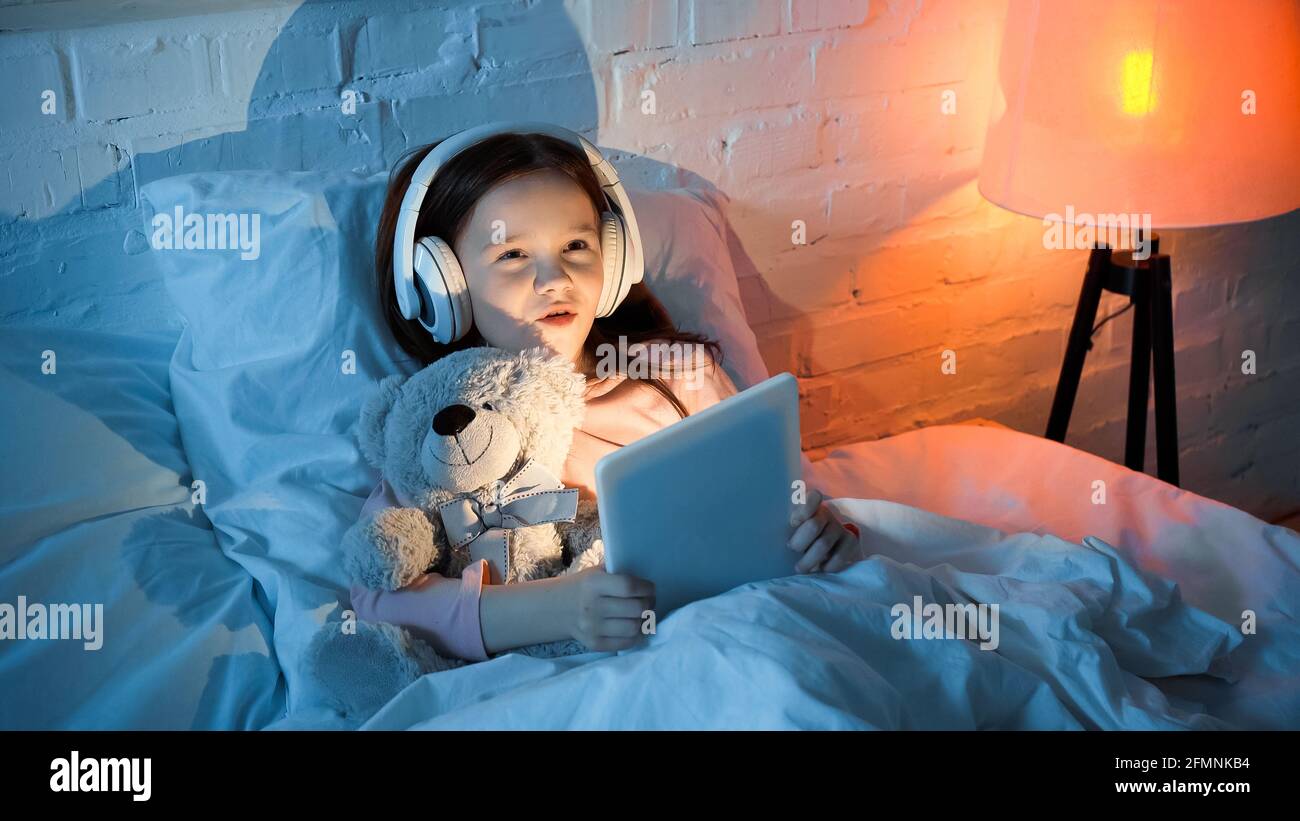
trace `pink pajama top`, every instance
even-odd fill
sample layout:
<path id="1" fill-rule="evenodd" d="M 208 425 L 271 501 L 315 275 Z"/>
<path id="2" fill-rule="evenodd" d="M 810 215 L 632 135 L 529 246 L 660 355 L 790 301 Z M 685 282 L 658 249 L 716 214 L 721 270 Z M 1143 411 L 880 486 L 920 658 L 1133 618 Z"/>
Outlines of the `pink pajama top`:
<path id="1" fill-rule="evenodd" d="M 489 658 L 481 634 L 479 615 L 480 594 L 487 577 L 485 560 L 466 569 L 458 580 L 430 572 L 414 583 L 397 591 L 375 591 L 355 584 L 351 589 L 352 606 L 358 618 L 373 622 L 386 622 L 406 627 L 443 656 L 478 661 Z M 583 426 L 577 431 L 560 479 L 566 486 L 579 488 L 580 498 L 594 498 L 594 466 L 601 456 L 679 420 L 679 414 L 658 391 L 634 378 L 620 374 L 588 383 Z M 722 369 L 709 362 L 696 370 L 663 379 L 689 413 L 694 413 L 737 392 L 733 383 Z M 405 505 L 382 478 L 362 508 L 362 519 L 388 506 Z"/>

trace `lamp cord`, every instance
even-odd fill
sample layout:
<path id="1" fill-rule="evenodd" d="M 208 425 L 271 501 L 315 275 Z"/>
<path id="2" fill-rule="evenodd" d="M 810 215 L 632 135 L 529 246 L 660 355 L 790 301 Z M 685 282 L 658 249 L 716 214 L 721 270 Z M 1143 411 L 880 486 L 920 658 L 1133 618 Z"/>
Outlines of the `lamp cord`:
<path id="1" fill-rule="evenodd" d="M 1099 322 L 1092 329 L 1088 343 L 1088 350 L 1092 350 L 1092 339 L 1102 327 L 1111 320 L 1121 315 L 1132 308 L 1134 304 L 1131 300 L 1125 307 L 1117 311 L 1112 312 L 1106 316 Z"/>

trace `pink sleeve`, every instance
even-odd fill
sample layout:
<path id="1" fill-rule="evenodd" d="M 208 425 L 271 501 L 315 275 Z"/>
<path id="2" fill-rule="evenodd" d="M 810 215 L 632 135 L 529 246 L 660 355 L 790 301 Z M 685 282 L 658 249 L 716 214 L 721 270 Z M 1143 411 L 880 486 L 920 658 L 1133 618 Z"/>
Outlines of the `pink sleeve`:
<path id="1" fill-rule="evenodd" d="M 486 660 L 488 655 L 482 640 L 479 607 L 486 561 L 465 569 L 460 579 L 450 579 L 431 572 L 409 586 L 395 591 L 376 591 L 355 584 L 351 590 L 353 608 L 360 619 L 372 622 L 384 622 L 407 628 L 417 637 L 425 641 L 440 655 L 474 661 Z"/>
<path id="2" fill-rule="evenodd" d="M 466 568 L 459 580 L 430 572 L 406 587 L 395 591 L 378 591 L 354 584 L 351 588 L 352 607 L 360 619 L 372 622 L 385 622 L 407 628 L 441 655 L 475 661 L 487 660 L 488 656 L 482 639 L 479 610 L 481 590 L 485 577 L 486 561 Z M 362 509 L 362 517 L 399 503 L 382 479 Z"/>

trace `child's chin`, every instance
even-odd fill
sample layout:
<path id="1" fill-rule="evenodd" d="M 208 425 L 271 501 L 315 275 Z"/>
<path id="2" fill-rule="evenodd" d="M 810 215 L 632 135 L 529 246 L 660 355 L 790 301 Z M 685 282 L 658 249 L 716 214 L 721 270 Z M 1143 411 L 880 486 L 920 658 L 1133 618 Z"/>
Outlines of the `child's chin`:
<path id="1" fill-rule="evenodd" d="M 542 327 L 540 334 L 543 344 L 559 352 L 567 355 L 574 356 L 581 350 L 586 337 L 590 331 L 590 323 L 582 323 L 581 320 L 577 320 L 566 327 L 554 328 Z"/>
<path id="2" fill-rule="evenodd" d="M 538 345 L 556 354 L 562 355 L 570 359 L 574 358 L 577 350 L 580 350 L 580 345 L 575 346 L 569 339 L 558 335 L 542 333 L 540 337 Z"/>

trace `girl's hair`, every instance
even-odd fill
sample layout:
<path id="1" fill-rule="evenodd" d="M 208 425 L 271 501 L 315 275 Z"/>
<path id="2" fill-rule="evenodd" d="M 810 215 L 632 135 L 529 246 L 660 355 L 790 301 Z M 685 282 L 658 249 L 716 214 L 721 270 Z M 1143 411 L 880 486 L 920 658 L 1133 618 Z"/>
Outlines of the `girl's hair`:
<path id="1" fill-rule="evenodd" d="M 454 245 L 477 201 L 495 186 L 530 173 L 545 170 L 558 171 L 575 181 L 591 200 L 598 214 L 609 209 L 605 195 L 584 151 L 565 141 L 542 134 L 507 133 L 493 136 L 466 149 L 440 168 L 422 203 L 416 225 L 416 236 L 436 236 Z M 473 324 L 461 339 L 449 344 L 438 344 L 416 319 L 403 319 L 396 299 L 393 266 L 394 235 L 400 204 L 417 166 L 438 143 L 416 148 L 399 158 L 391 173 L 378 227 L 375 252 L 375 271 L 384 319 L 401 347 L 425 366 L 454 351 L 488 344 Z M 663 305 L 643 283 L 636 283 L 613 314 L 595 321 L 584 345 L 585 360 L 593 361 L 601 344 L 617 345 L 621 336 L 628 346 L 653 340 L 702 345 L 719 367 L 723 358 L 719 343 L 703 335 L 678 330 Z M 641 379 L 664 396 L 682 417 L 688 415 L 686 409 L 661 378 Z"/>

